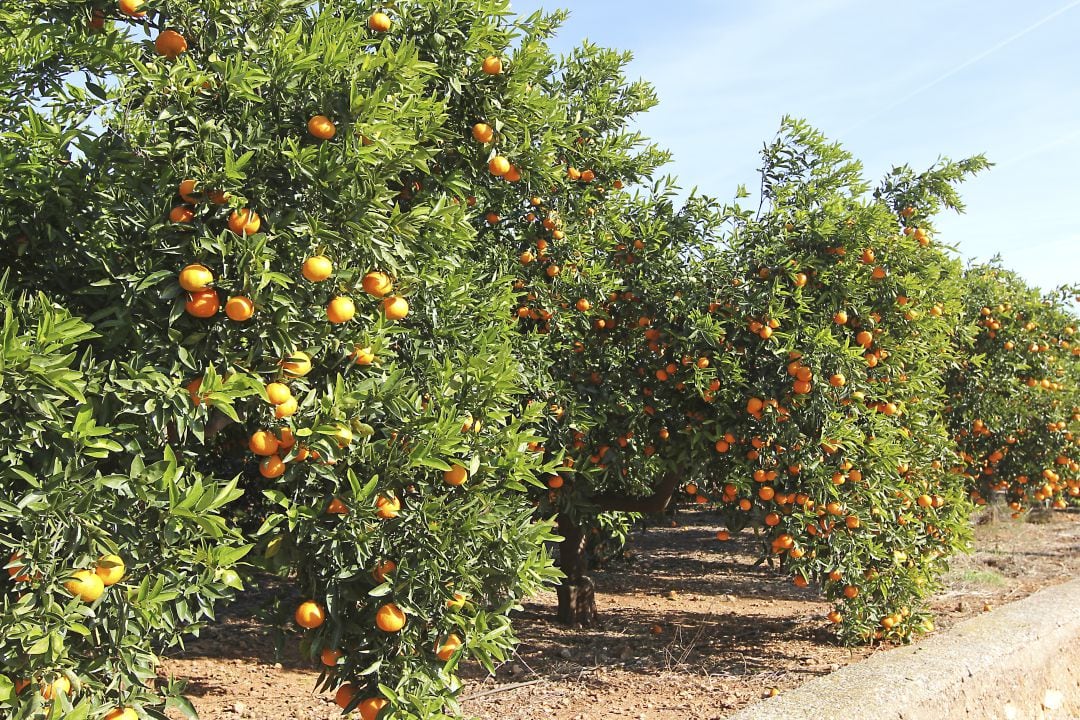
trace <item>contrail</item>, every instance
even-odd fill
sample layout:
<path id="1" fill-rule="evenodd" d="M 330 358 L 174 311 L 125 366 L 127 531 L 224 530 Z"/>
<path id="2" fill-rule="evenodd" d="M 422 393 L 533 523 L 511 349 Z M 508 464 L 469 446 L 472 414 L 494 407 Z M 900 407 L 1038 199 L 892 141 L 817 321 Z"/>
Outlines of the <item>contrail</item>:
<path id="1" fill-rule="evenodd" d="M 880 109 L 846 130 L 844 135 L 864 125 L 871 120 L 883 114 L 899 107 L 918 95 L 948 79 L 1030 33 L 1080 4 L 1080 0 L 1074 0 L 1027 27 L 1017 32 L 923 85 L 885 107 Z"/>

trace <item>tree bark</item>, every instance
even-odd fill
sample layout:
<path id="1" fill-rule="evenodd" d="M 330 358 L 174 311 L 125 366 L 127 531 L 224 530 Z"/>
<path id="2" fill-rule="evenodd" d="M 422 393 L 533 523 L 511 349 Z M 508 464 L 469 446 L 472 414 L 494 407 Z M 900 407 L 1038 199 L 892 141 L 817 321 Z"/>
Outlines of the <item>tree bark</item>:
<path id="1" fill-rule="evenodd" d="M 578 522 L 561 513 L 558 517 L 558 532 L 565 539 L 560 543 L 559 566 L 565 577 L 557 589 L 559 622 L 573 626 L 591 626 L 598 619 L 593 581 L 586 575 L 588 562 L 585 551 L 586 537 Z M 645 497 L 635 497 L 614 493 L 606 493 L 592 497 L 590 502 L 603 511 L 654 513 L 663 511 L 669 504 L 680 477 L 680 473 L 672 473 L 663 479 L 652 495 Z"/>

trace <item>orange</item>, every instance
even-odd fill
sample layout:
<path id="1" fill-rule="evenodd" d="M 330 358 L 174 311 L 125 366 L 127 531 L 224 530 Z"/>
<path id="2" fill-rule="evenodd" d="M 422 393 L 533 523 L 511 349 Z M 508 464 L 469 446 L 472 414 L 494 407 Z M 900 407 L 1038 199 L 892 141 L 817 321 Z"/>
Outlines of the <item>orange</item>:
<path id="1" fill-rule="evenodd" d="M 290 388 L 286 385 L 282 383 L 273 382 L 266 385 L 266 390 L 267 396 L 270 402 L 275 405 L 279 405 L 284 403 L 293 397 Z"/>
<path id="2" fill-rule="evenodd" d="M 437 646 L 436 651 L 436 657 L 440 660 L 444 662 L 448 661 L 462 646 L 462 640 L 455 634 L 451 633 L 447 638 L 445 642 Z"/>
<path id="3" fill-rule="evenodd" d="M 11 564 L 13 563 L 17 563 L 24 557 L 19 553 L 15 553 L 10 556 L 9 561 L 11 565 L 8 569 L 8 574 L 13 582 L 28 582 L 30 579 L 29 575 L 20 572 L 24 569 L 24 564 Z"/>
<path id="4" fill-rule="evenodd" d="M 468 478 L 468 472 L 466 468 L 459 464 L 454 464 L 451 468 L 443 473 L 444 482 L 452 486 L 459 486 L 465 483 Z"/>
<path id="5" fill-rule="evenodd" d="M 182 289 L 190 293 L 204 290 L 214 281 L 214 277 L 211 271 L 201 264 L 190 264 L 183 268 L 179 275 L 179 283 Z"/>
<path id="6" fill-rule="evenodd" d="M 138 720 L 137 712 L 132 708 L 118 708 L 111 711 L 105 715 L 104 720 Z"/>
<path id="7" fill-rule="evenodd" d="M 298 403 L 295 397 L 291 397 L 286 400 L 275 407 L 275 417 L 278 419 L 282 419 L 293 416 L 298 409 Z"/>
<path id="8" fill-rule="evenodd" d="M 174 30 L 168 29 L 160 33 L 154 41 L 156 53 L 169 59 L 175 59 L 189 48 L 184 36 Z"/>
<path id="9" fill-rule="evenodd" d="M 834 322 L 839 325 L 845 325 L 848 321 L 848 315 L 845 310 L 840 310 L 834 314 L 833 318 Z"/>
<path id="10" fill-rule="evenodd" d="M 345 515 L 349 514 L 349 510 L 346 504 L 338 498 L 333 498 L 326 509 L 327 514 L 341 515 Z"/>
<path id="11" fill-rule="evenodd" d="M 494 137 L 494 131 L 492 127 L 485 123 L 476 123 L 472 128 L 472 136 L 477 141 L 485 144 L 491 142 Z"/>
<path id="12" fill-rule="evenodd" d="M 225 313 L 232 321 L 242 322 L 248 320 L 253 316 L 255 308 L 253 303 L 249 298 L 242 296 L 233 296 L 228 299 L 225 305 Z"/>
<path id="13" fill-rule="evenodd" d="M 501 59 L 496 56 L 488 56 L 483 60 L 482 67 L 483 72 L 489 75 L 499 75 L 503 70 L 503 64 Z"/>
<path id="14" fill-rule="evenodd" d="M 378 271 L 371 271 L 364 275 L 361 283 L 364 292 L 375 297 L 381 298 L 390 293 L 393 289 L 393 284 L 391 278 L 385 273 Z"/>
<path id="15" fill-rule="evenodd" d="M 575 306 L 578 311 L 582 312 L 586 312 L 591 309 L 591 303 L 586 298 L 581 298 L 576 301 Z"/>
<path id="16" fill-rule="evenodd" d="M 333 264 L 327 257 L 320 255 L 307 258 L 302 265 L 302 276 L 307 280 L 311 282 L 320 282 L 326 280 L 333 272 Z"/>
<path id="17" fill-rule="evenodd" d="M 353 302 L 350 298 L 344 296 L 340 296 L 332 299 L 328 305 L 326 311 L 328 321 L 334 324 L 341 324 L 347 322 L 352 319 L 355 314 L 355 306 Z"/>
<path id="18" fill-rule="evenodd" d="M 121 581 L 125 575 L 126 569 L 124 562 L 118 555 L 108 554 L 99 558 L 95 570 L 95 574 L 101 579 L 104 586 L 109 587 Z"/>
<path id="19" fill-rule="evenodd" d="M 343 655 L 342 651 L 331 648 L 324 648 L 320 653 L 320 659 L 323 665 L 330 667 L 336 666 L 337 662 Z"/>
<path id="20" fill-rule="evenodd" d="M 383 605 L 376 611 L 376 624 L 379 629 L 389 633 L 394 633 L 400 631 L 404 626 L 406 622 L 406 615 L 397 605 L 391 602 Z"/>
<path id="21" fill-rule="evenodd" d="M 407 316 L 409 309 L 408 303 L 404 298 L 396 296 L 385 297 L 383 304 L 384 314 L 388 320 L 400 320 Z"/>
<path id="22" fill-rule="evenodd" d="M 278 452 L 280 441 L 272 432 L 265 430 L 260 430 L 252 434 L 249 439 L 249 448 L 252 453 L 261 456 L 272 456 Z"/>
<path id="23" fill-rule="evenodd" d="M 372 573 L 376 581 L 380 583 L 384 582 L 387 576 L 397 568 L 396 563 L 392 559 L 378 564 Z"/>
<path id="24" fill-rule="evenodd" d="M 357 690 L 352 684 L 347 683 L 338 688 L 335 694 L 335 703 L 344 710 L 350 706 L 355 698 Z"/>
<path id="25" fill-rule="evenodd" d="M 503 177 L 511 170 L 511 163 L 503 156 L 496 155 L 489 160 L 488 167 L 490 173 L 498 177 Z"/>
<path id="26" fill-rule="evenodd" d="M 385 32 L 391 29 L 392 22 L 388 15 L 382 12 L 376 12 L 369 16 L 368 25 L 370 29 L 376 32 Z"/>
<path id="27" fill-rule="evenodd" d="M 169 217 L 170 221 L 176 223 L 190 223 L 194 217 L 193 209 L 185 205 L 179 205 L 174 207 L 170 210 Z"/>
<path id="28" fill-rule="evenodd" d="M 100 31 L 104 29 L 106 23 L 104 12 L 100 9 L 93 9 L 91 18 L 88 23 L 89 26 L 92 31 Z"/>
<path id="29" fill-rule="evenodd" d="M 551 489 L 558 489 L 563 487 L 565 481 L 561 476 L 556 474 L 548 477 L 547 482 L 547 486 Z"/>
<path id="30" fill-rule="evenodd" d="M 258 232 L 261 226 L 261 219 L 258 214 L 247 208 L 243 208 L 232 212 L 228 221 L 228 226 L 231 231 L 238 235 L 252 235 Z"/>
<path id="31" fill-rule="evenodd" d="M 295 351 L 286 359 L 281 362 L 284 373 L 292 377 L 302 377 L 307 375 L 312 369 L 312 364 L 310 356 L 307 353 L 299 351 Z"/>
<path id="32" fill-rule="evenodd" d="M 375 356 L 371 347 L 356 346 L 354 349 L 352 356 L 356 365 L 369 366 L 375 362 Z"/>
<path id="33" fill-rule="evenodd" d="M 40 693 L 43 699 L 50 701 L 62 693 L 66 696 L 70 696 L 71 692 L 71 685 L 66 676 L 60 675 L 50 683 L 42 683 Z"/>
<path id="34" fill-rule="evenodd" d="M 198 196 L 196 192 L 197 182 L 192 179 L 185 179 L 179 183 L 178 190 L 178 194 L 186 203 L 193 204 L 197 204 L 199 200 Z"/>
<path id="35" fill-rule="evenodd" d="M 283 452 L 287 452 L 292 449 L 295 444 L 295 438 L 290 428 L 288 427 L 282 427 L 279 431 L 280 440 L 279 449 Z"/>
<path id="36" fill-rule="evenodd" d="M 360 712 L 361 720 L 376 720 L 380 711 L 389 704 L 386 699 L 377 697 L 363 699 L 357 706 L 356 710 Z"/>
<path id="37" fill-rule="evenodd" d="M 846 379 L 843 374 L 838 373 L 832 375 L 829 380 L 830 384 L 834 387 L 843 387 L 846 383 Z"/>
<path id="38" fill-rule="evenodd" d="M 873 338 L 872 334 L 868 331 L 864 330 L 856 334 L 856 343 L 864 348 L 868 348 L 872 344 Z"/>
<path id="39" fill-rule="evenodd" d="M 859 593 L 858 587 L 853 586 L 849 585 L 844 587 L 843 593 L 845 597 L 849 599 L 853 599 L 857 597 Z"/>
<path id="40" fill-rule="evenodd" d="M 138 18 L 145 17 L 146 13 L 140 9 L 145 5 L 144 0 L 119 0 L 119 8 L 122 13 L 131 17 L 136 17 Z"/>
<path id="41" fill-rule="evenodd" d="M 105 587 L 102 578 L 92 571 L 86 570 L 81 570 L 73 573 L 73 578 L 65 582 L 64 586 L 70 594 L 87 603 L 93 602 L 103 595 Z"/>
<path id="42" fill-rule="evenodd" d="M 401 509 L 401 505 L 400 500 L 394 497 L 379 496 L 376 501 L 377 513 L 378 517 L 385 519 L 391 519 L 397 517 Z"/>
<path id="43" fill-rule="evenodd" d="M 730 532 L 726 530 L 721 530 L 716 533 L 716 539 L 719 541 L 726 541 L 730 540 Z"/>
<path id="44" fill-rule="evenodd" d="M 281 476 L 285 471 L 285 465 L 277 455 L 270 455 L 261 461 L 259 467 L 259 471 L 262 476 L 266 478 L 271 479 Z"/>
<path id="45" fill-rule="evenodd" d="M 513 183 L 518 182 L 521 178 L 520 170 L 516 166 L 512 165 L 511 166 L 507 173 L 503 176 L 506 181 Z"/>
<path id="46" fill-rule="evenodd" d="M 195 317 L 203 319 L 213 317 L 218 311 L 220 307 L 220 302 L 216 291 L 212 289 L 207 289 L 191 293 L 185 304 L 185 310 L 190 314 Z"/>
<path id="47" fill-rule="evenodd" d="M 446 606 L 451 609 L 458 610 L 464 607 L 467 600 L 467 596 L 459 592 L 455 592 L 452 599 L 447 601 Z"/>
<path id="48" fill-rule="evenodd" d="M 313 136 L 322 140 L 327 140 L 333 138 L 336 133 L 336 126 L 329 118 L 323 115 L 316 115 L 309 119 L 307 126 L 308 132 Z"/>
<path id="49" fill-rule="evenodd" d="M 306 629 L 314 629 L 320 627 L 325 622 L 326 616 L 325 608 L 320 604 L 314 601 L 309 600 L 302 603 L 298 606 L 294 614 L 295 622 L 300 626 Z"/>

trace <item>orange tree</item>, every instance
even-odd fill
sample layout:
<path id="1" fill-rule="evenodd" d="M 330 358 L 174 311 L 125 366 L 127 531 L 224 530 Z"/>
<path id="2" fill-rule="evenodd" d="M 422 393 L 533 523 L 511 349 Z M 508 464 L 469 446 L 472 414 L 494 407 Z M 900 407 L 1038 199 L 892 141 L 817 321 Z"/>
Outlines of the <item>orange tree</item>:
<path id="1" fill-rule="evenodd" d="M 1080 417 L 1080 349 L 1075 340 L 1077 318 L 1067 308 L 1073 294 L 1065 291 L 1045 295 L 1024 283 L 1016 274 L 994 264 L 970 266 L 964 274 L 964 320 L 978 331 L 956 337 L 961 359 L 948 375 L 949 405 L 947 409 L 950 427 L 960 448 L 963 471 L 970 482 L 972 498 L 981 505 L 996 494 L 1003 494 L 1015 514 L 1028 505 L 1042 504 L 1061 509 L 1080 496 L 1079 453 L 1076 434 Z"/>
<path id="2" fill-rule="evenodd" d="M 831 617 L 849 642 L 877 637 L 905 638 L 929 623 L 919 608 L 949 554 L 964 544 L 965 498 L 941 416 L 942 382 L 959 305 L 958 264 L 931 243 L 929 218 L 942 206 L 959 207 L 952 185 L 985 164 L 981 159 L 940 165 L 921 175 L 898 169 L 872 196 L 852 157 L 799 122 L 789 121 L 764 155 L 763 204 L 756 213 L 733 207 L 720 211 L 708 201 L 695 199 L 678 212 L 654 198 L 633 209 L 610 199 L 596 216 L 610 223 L 608 256 L 594 259 L 600 284 L 584 317 L 540 328 L 552 335 L 553 367 L 569 378 L 582 402 L 558 405 L 560 424 L 547 427 L 548 452 L 567 456 L 546 500 L 559 511 L 563 567 L 568 577 L 559 601 L 567 621 L 589 621 L 594 612 L 579 552 L 594 512 L 654 510 L 664 507 L 681 479 L 698 504 L 716 500 L 733 530 L 751 525 L 765 530 L 764 553 L 778 555 L 800 585 L 817 580 L 840 605 Z M 903 232 L 917 202 L 921 232 Z M 572 302 L 576 289 L 565 288 L 561 300 Z"/>
<path id="3" fill-rule="evenodd" d="M 5 188 L 2 227 L 17 249 L 10 257 L 16 290 L 46 290 L 94 325 L 80 337 L 87 363 L 116 390 L 84 393 L 97 419 L 131 422 L 111 462 L 157 488 L 157 456 L 170 480 L 183 465 L 184 491 L 126 501 L 127 514 L 114 510 L 117 480 L 92 486 L 87 501 L 66 510 L 64 527 L 15 520 L 33 490 L 34 466 L 4 476 L 4 542 L 16 555 L 11 576 L 36 588 L 31 625 L 70 595 L 61 584 L 104 547 L 126 564 L 119 588 L 68 610 L 84 619 L 57 624 L 44 653 L 39 633 L 5 633 L 5 677 L 21 686 L 0 699 L 17 716 L 163 716 L 148 683 L 155 653 L 210 611 L 213 600 L 241 583 L 228 569 L 248 548 L 231 524 L 215 519 L 243 489 L 250 515 L 235 518 L 257 546 L 258 563 L 296 577 L 295 621 L 339 704 L 371 718 L 389 704 L 397 718 L 453 715 L 454 667 L 467 654 L 489 665 L 513 644 L 507 616 L 521 597 L 555 575 L 543 549 L 551 524 L 537 521 L 523 491 L 545 464 L 529 447 L 539 407 L 520 402 L 520 363 L 512 353 L 512 287 L 467 257 L 476 244 L 474 196 L 505 192 L 508 172 L 468 131 L 476 116 L 463 99 L 494 95 L 538 119 L 557 115 L 560 99 L 532 80 L 552 72 L 543 40 L 550 21 L 508 21 L 505 3 L 400 2 L 389 13 L 367 3 L 164 2 L 153 4 L 42 3 L 3 18 L 18 31 L 47 43 L 7 57 L 31 81 L 43 56 L 53 74 L 46 86 L 29 82 L 3 128 L 5 168 L 34 180 Z M 515 127 L 514 171 L 541 187 L 564 172 L 546 161 L 558 140 L 522 120 Z M 145 585 L 164 629 L 156 637 L 131 621 L 148 608 L 133 603 Z M 191 521 L 188 535 L 145 521 L 155 502 Z M 189 554 L 141 552 L 137 538 L 163 534 Z M 27 690 L 21 681 L 50 682 L 61 674 L 79 680 L 69 688 Z M 181 567 L 159 584 L 155 567 L 169 561 Z M 63 81 L 76 68 L 94 76 L 78 85 Z M 114 660 L 121 647 L 141 658 L 137 663 Z M 75 457 L 69 446 L 57 445 L 57 457 Z"/>
<path id="4" fill-rule="evenodd" d="M 776 140 L 763 152 L 762 201 L 756 212 L 730 210 L 732 226 L 724 252 L 737 271 L 729 283 L 715 283 L 710 316 L 699 324 L 707 350 L 690 353 L 693 357 L 724 353 L 735 357 L 735 372 L 720 383 L 735 383 L 739 401 L 716 416 L 712 431 L 711 459 L 699 453 L 694 467 L 733 530 L 750 524 L 764 529 L 765 552 L 779 558 L 798 586 L 817 582 L 838 607 L 829 615 L 846 642 L 884 637 L 902 640 L 931 625 L 921 605 L 950 554 L 966 545 L 966 504 L 961 476 L 952 471 L 954 454 L 941 416 L 943 375 L 951 357 L 950 339 L 960 318 L 959 262 L 934 245 L 930 218 L 943 207 L 961 208 L 953 185 L 986 165 L 982 158 L 939 164 L 920 174 L 899 167 L 871 193 L 857 161 L 801 122 L 786 120 Z M 920 230 L 903 232 L 915 216 Z"/>

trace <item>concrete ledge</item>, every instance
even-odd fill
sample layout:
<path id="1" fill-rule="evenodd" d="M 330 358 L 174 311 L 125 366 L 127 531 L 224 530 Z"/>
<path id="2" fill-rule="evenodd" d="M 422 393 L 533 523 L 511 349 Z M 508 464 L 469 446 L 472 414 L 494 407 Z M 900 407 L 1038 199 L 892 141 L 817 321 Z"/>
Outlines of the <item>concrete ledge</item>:
<path id="1" fill-rule="evenodd" d="M 1080 720 L 1080 578 L 1043 590 L 1027 598 L 962 622 L 945 632 L 914 645 L 884 652 L 807 683 L 792 692 L 757 703 L 732 716 L 728 720 Z"/>

